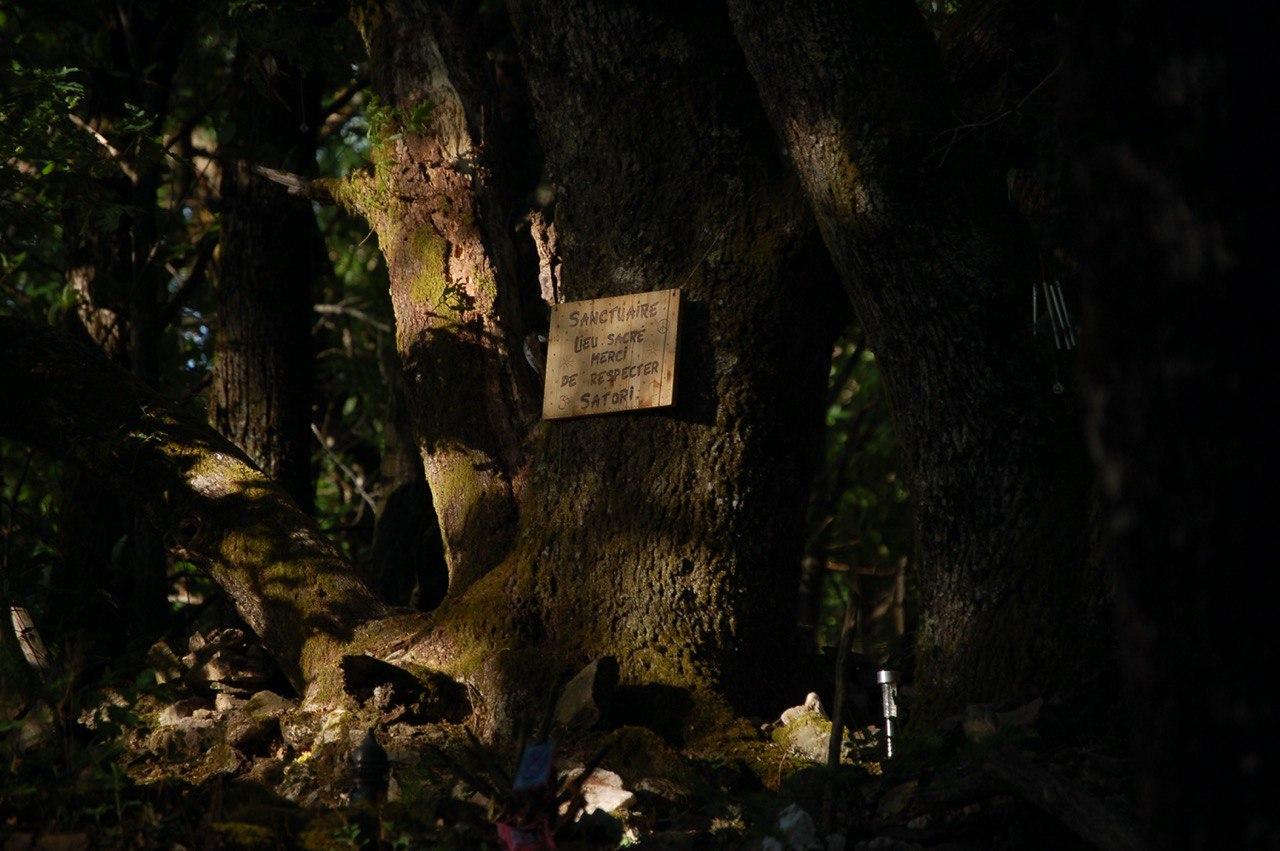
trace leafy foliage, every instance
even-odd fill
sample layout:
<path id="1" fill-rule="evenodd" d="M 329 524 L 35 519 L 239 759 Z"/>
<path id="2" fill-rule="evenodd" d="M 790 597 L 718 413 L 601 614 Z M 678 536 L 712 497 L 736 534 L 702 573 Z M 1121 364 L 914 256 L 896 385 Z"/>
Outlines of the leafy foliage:
<path id="1" fill-rule="evenodd" d="M 893 621 L 892 596 L 914 557 L 913 522 L 901 448 L 895 435 L 875 353 L 867 349 L 854 328 L 837 344 L 833 357 L 826 423 L 825 462 L 816 482 L 809 517 L 809 554 L 823 568 L 816 625 L 820 643 L 837 644 L 847 602 L 854 597 L 859 616 L 861 650 L 878 657 L 903 647 L 902 637 Z"/>

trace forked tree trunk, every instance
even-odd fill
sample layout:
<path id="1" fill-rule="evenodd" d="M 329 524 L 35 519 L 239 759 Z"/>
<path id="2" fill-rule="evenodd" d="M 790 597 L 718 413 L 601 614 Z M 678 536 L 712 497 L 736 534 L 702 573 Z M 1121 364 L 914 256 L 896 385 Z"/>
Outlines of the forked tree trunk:
<path id="1" fill-rule="evenodd" d="M 1090 477 L 1082 442 L 1067 402 L 1053 395 L 1051 378 L 1029 332 L 1029 291 L 1039 278 L 1029 236 L 1006 201 L 1001 182 L 973 152 L 945 149 L 946 87 L 930 35 L 911 0 L 750 2 L 730 0 L 731 15 L 761 96 L 799 176 L 826 242 L 884 372 L 896 425 L 908 457 L 919 535 L 918 719 L 935 718 L 973 701 L 1010 701 L 1063 692 L 1077 694 L 1102 657 L 1097 605 L 1101 584 L 1090 556 Z"/>
<path id="2" fill-rule="evenodd" d="M 457 670 L 456 652 L 467 649 L 464 668 L 503 648 L 525 648 L 559 663 L 608 652 L 622 659 L 624 678 L 687 686 L 724 685 L 732 692 L 791 641 L 804 500 L 816 451 L 831 343 L 844 318 L 837 288 L 796 185 L 777 158 L 766 121 L 743 79 L 726 19 L 710 4 L 683 11 L 625 3 L 519 3 L 512 14 L 548 162 L 547 179 L 555 186 L 560 286 L 569 300 L 677 287 L 683 292 L 679 402 L 673 410 L 544 424 L 529 430 L 538 390 L 515 343 L 524 327 L 510 253 L 510 203 L 496 150 L 488 144 L 497 86 L 474 46 L 481 36 L 464 15 L 394 3 L 361 20 L 378 82 L 399 122 L 399 137 L 379 147 L 373 180 L 336 190 L 374 222 L 388 260 L 402 357 L 419 391 L 411 398 L 455 585 L 436 620 L 451 637 L 423 659 Z M 430 102 L 429 121 L 410 127 L 415 105 Z M 481 676 L 506 678 L 501 660 Z"/>
<path id="3" fill-rule="evenodd" d="M 314 352 L 311 330 L 315 285 L 324 257 L 323 242 L 309 201 L 289 196 L 282 187 L 254 174 L 251 164 L 308 173 L 314 170 L 314 148 L 320 108 L 318 88 L 295 68 L 284 66 L 268 77 L 241 80 L 233 107 L 235 133 L 223 151 L 226 161 L 221 180 L 222 226 L 216 293 L 217 313 L 210 418 L 216 429 L 242 449 L 305 510 L 314 502 L 311 422 Z"/>

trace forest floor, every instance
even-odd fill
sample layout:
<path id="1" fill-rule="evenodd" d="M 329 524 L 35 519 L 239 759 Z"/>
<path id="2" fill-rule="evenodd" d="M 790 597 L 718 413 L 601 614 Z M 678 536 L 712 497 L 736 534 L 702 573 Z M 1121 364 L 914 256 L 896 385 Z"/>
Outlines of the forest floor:
<path id="1" fill-rule="evenodd" d="M 846 732 L 843 762 L 833 771 L 824 764 L 830 726 L 819 708 L 800 706 L 771 721 L 708 711 L 677 729 L 628 716 L 622 725 L 589 706 L 557 730 L 546 790 L 512 792 L 513 778 L 530 777 L 519 761 L 521 746 L 484 747 L 459 724 L 428 722 L 391 687 L 375 687 L 351 707 L 320 712 L 300 705 L 260 662 L 261 654 L 233 630 L 194 638 L 184 655 L 158 644 L 147 675 L 128 687 L 36 700 L 2 729 L 5 770 L 0 797 L 0 841 L 6 851 L 128 847 L 199 848 L 540 848 L 500 825 L 553 834 L 557 848 L 921 849 L 1137 847 L 1127 810 L 1128 766 L 1100 743 L 1073 741 L 1051 707 L 1040 702 L 1009 708 L 975 706 L 930 734 L 905 737 L 903 752 L 886 761 L 880 728 L 871 723 Z M 371 729 L 387 757 L 387 771 L 378 770 L 378 753 L 363 742 Z M 553 801 L 554 792 L 567 787 L 568 801 Z"/>

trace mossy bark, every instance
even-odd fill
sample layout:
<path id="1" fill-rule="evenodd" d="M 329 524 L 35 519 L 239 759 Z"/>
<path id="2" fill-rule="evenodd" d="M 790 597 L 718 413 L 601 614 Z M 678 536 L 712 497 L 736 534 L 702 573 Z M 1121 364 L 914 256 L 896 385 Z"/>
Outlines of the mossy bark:
<path id="1" fill-rule="evenodd" d="M 973 701 L 1018 701 L 1041 695 L 1086 693 L 1084 685 L 1105 661 L 1103 582 L 1091 553 L 1091 479 L 1077 418 L 1068 395 L 1055 396 L 1053 375 L 1027 326 L 1027 291 L 1040 279 L 1030 234 L 1006 199 L 1003 181 L 977 151 L 942 144 L 949 114 L 946 84 L 931 36 L 911 0 L 873 0 L 851 4 L 812 0 L 762 4 L 731 0 L 730 13 L 761 96 L 793 163 L 864 329 L 884 371 L 898 433 L 907 451 L 919 532 L 918 718 L 938 717 Z"/>
<path id="2" fill-rule="evenodd" d="M 370 53 L 374 87 L 381 102 L 372 131 L 375 148 L 373 175 L 338 188 L 337 198 L 364 215 L 374 227 L 388 262 L 399 352 L 425 473 L 433 496 L 449 568 L 449 594 L 458 595 L 504 555 L 512 542 L 526 461 L 523 441 L 537 405 L 533 376 L 520 354 L 524 330 L 514 295 L 514 260 L 496 183 L 492 104 L 487 99 L 487 65 L 470 4 L 454 18 L 427 4 L 393 2 L 366 7 L 356 18 Z"/>

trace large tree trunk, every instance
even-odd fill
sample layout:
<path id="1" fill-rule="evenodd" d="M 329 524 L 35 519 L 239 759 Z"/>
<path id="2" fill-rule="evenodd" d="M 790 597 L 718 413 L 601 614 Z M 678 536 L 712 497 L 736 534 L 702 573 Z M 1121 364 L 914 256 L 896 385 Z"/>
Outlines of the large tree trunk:
<path id="1" fill-rule="evenodd" d="M 284 487 L 298 505 L 308 511 L 314 501 L 311 420 L 314 349 L 311 333 L 314 285 L 324 256 L 322 239 L 309 201 L 290 196 L 283 188 L 254 174 L 253 164 L 308 174 L 314 170 L 314 148 L 320 108 L 318 87 L 291 66 L 275 66 L 278 72 L 259 79 L 246 71 L 233 107 L 235 134 L 223 150 L 227 160 L 221 180 L 222 225 L 217 287 L 217 323 L 210 411 L 211 423 Z"/>
<path id="2" fill-rule="evenodd" d="M 486 29 L 464 14 L 407 3 L 389 4 L 361 20 L 379 88 L 397 116 L 412 115 L 415 103 L 431 102 L 430 119 L 417 128 L 402 119 L 397 137 L 380 146 L 373 179 L 335 189 L 373 222 L 388 260 L 400 350 L 414 389 L 410 398 L 450 562 L 451 594 L 437 614 L 438 636 L 417 646 L 420 659 L 461 672 L 489 657 L 472 675 L 500 692 L 513 664 L 567 664 L 602 652 L 619 656 L 627 680 L 760 691 L 757 671 L 791 645 L 804 498 L 816 452 L 831 343 L 846 315 L 798 187 L 778 160 L 765 118 L 743 82 L 728 23 L 712 3 L 681 11 L 624 3 L 518 3 L 512 16 L 548 158 L 547 181 L 560 192 L 555 207 L 560 292 L 571 299 L 681 287 L 683 300 L 679 402 L 673 410 L 528 426 L 538 397 L 516 343 L 524 327 L 520 288 L 511 259 L 511 191 L 499 164 L 500 80 L 479 59 Z M 505 647 L 534 651 L 517 659 L 493 654 Z"/>
<path id="3" fill-rule="evenodd" d="M 1016 700 L 1061 692 L 1078 693 L 1102 646 L 1094 616 L 1101 585 L 1090 557 L 1090 480 L 1083 447 L 1064 397 L 1054 398 L 1051 379 L 1027 327 L 1029 289 L 1039 280 L 1029 237 L 1008 204 L 1000 177 L 963 147 L 946 150 L 947 90 L 931 37 L 911 0 L 869 0 L 850 5 L 829 0 L 799 0 L 766 4 L 730 0 L 735 27 L 766 107 L 799 175 L 826 242 L 884 372 L 900 437 L 908 454 L 919 529 L 921 620 L 918 642 L 918 718 L 932 718 L 974 701 Z"/>
<path id="4" fill-rule="evenodd" d="M 1274 281 L 1272 214 L 1278 182 L 1273 150 L 1258 133 L 1273 117 L 1256 92 L 1257 81 L 1276 78 L 1276 9 L 1264 4 L 1234 3 L 1204 16 L 1191 7 L 1135 2 L 1085 4 L 1070 18 L 1064 123 L 1079 193 L 1072 210 L 1082 238 L 1077 246 L 1087 288 L 1087 337 L 1091 442 L 1106 497 L 1107 527 L 1117 566 L 1117 612 L 1134 750 L 1140 771 L 1139 798 L 1152 848 L 1260 848 L 1280 845 L 1277 734 L 1280 710 L 1274 678 L 1277 660 L 1273 595 L 1262 590 L 1274 547 L 1266 495 L 1274 485 L 1274 436 L 1259 406 L 1272 379 L 1273 322 L 1257 301 Z"/>

